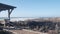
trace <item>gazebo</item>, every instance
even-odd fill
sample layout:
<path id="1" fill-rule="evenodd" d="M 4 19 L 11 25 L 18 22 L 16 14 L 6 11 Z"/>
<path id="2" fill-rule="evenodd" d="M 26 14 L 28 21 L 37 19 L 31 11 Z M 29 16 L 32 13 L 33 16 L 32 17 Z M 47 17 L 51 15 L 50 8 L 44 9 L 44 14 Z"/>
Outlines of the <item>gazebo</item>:
<path id="1" fill-rule="evenodd" d="M 10 23 L 10 16 L 11 14 L 14 9 L 15 7 L 16 9 L 16 7 L 8 5 L 1 3 L 0 4 L 0 12 L 7 10 L 8 10 L 8 23 Z"/>

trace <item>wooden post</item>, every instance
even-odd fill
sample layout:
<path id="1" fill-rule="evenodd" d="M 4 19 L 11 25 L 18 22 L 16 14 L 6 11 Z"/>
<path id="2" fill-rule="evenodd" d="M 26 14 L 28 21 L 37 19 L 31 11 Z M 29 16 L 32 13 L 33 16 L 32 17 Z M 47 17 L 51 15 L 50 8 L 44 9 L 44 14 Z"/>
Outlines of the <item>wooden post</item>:
<path id="1" fill-rule="evenodd" d="M 14 9 L 9 9 L 8 12 L 8 23 L 10 23 L 10 16 L 13 10 Z M 8 24 L 8 26 L 9 26 L 9 25 Z"/>
<path id="2" fill-rule="evenodd" d="M 8 19 L 10 22 L 10 10 L 8 10 Z"/>
<path id="3" fill-rule="evenodd" d="M 13 10 L 14 9 L 9 9 L 8 12 L 8 19 L 10 23 L 10 17 L 11 13 Z"/>

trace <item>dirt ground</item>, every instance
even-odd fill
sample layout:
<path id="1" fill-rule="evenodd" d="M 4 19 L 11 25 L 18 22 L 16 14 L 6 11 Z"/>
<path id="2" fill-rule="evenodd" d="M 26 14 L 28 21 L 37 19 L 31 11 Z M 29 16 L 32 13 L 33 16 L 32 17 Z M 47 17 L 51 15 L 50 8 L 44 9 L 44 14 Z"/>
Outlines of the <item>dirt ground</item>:
<path id="1" fill-rule="evenodd" d="M 24 30 L 26 29 L 22 30 L 9 30 L 15 34 L 49 34 L 47 33 L 43 33 L 34 31 L 28 30 Z"/>

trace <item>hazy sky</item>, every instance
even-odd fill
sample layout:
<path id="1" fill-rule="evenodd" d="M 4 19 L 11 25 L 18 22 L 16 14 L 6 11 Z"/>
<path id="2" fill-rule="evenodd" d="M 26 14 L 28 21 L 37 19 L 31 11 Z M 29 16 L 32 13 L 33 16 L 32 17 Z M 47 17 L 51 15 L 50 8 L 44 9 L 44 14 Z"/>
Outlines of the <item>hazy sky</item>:
<path id="1" fill-rule="evenodd" d="M 2 3 L 10 5 L 18 7 L 15 9 L 14 10 L 11 15 L 11 17 L 60 17 L 60 0 L 0 0 L 0 3 Z M 7 11 L 4 11 L 0 12 L 0 17 L 6 17 L 7 15 Z"/>

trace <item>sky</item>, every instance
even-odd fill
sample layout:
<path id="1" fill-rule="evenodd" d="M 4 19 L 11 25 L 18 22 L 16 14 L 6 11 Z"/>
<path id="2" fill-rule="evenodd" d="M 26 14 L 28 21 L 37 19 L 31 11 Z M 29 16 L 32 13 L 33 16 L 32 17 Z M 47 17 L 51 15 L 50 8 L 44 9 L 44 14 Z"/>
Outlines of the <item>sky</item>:
<path id="1" fill-rule="evenodd" d="M 11 17 L 60 17 L 60 0 L 0 0 L 0 3 L 3 3 L 9 5 L 16 6 L 18 8 L 15 8 L 11 14 Z M 0 17 L 7 17 L 8 13 L 7 14 L 7 10 L 5 11 L 0 12 Z"/>

